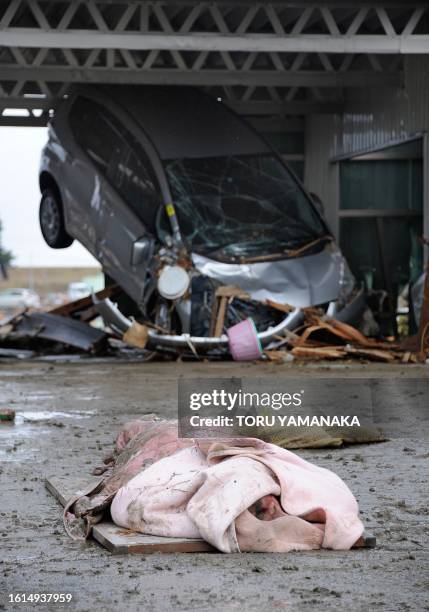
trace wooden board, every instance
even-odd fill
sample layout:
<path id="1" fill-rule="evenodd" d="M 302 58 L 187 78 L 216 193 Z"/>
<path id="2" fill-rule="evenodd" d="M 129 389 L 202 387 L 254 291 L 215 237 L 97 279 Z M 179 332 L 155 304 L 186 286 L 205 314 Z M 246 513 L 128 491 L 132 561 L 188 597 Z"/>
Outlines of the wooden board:
<path id="1" fill-rule="evenodd" d="M 202 539 L 181 538 L 173 538 L 141 534 L 117 526 L 111 521 L 102 521 L 93 527 L 92 535 L 98 542 L 111 552 L 116 554 L 139 553 L 143 554 L 154 553 L 201 552 L 212 552 L 216 549 Z M 45 485 L 47 489 L 60 503 L 64 507 L 71 497 L 91 484 L 91 478 L 83 480 L 70 477 L 54 477 L 45 477 Z M 99 476 L 93 479 L 94 484 L 99 481 Z"/>
<path id="2" fill-rule="evenodd" d="M 157 553 L 161 552 L 165 553 L 208 552 L 216 550 L 205 541 L 201 539 L 175 538 L 141 534 L 119 528 L 111 522 L 104 521 L 98 524 L 93 527 L 93 537 L 101 544 L 110 551 L 114 553 Z"/>
<path id="3" fill-rule="evenodd" d="M 102 521 L 93 527 L 93 538 L 111 552 L 116 554 L 139 553 L 143 554 L 154 553 L 203 552 L 212 552 L 216 550 L 212 546 L 202 539 L 181 538 L 174 538 L 141 534 L 117 526 L 111 521 Z M 47 489 L 60 503 L 64 507 L 69 499 L 91 484 L 90 478 L 84 480 L 70 477 L 57 477 L 53 476 L 45 478 L 45 485 Z M 374 548 L 376 544 L 376 537 L 365 532 L 353 548 Z M 94 485 L 99 481 L 99 477 L 93 477 Z"/>
<path id="4" fill-rule="evenodd" d="M 45 485 L 47 489 L 64 508 L 70 498 L 82 491 L 93 483 L 95 484 L 101 479 L 98 477 L 89 477 L 84 480 L 81 478 L 74 478 L 69 476 L 61 477 L 52 476 L 52 477 L 45 477 Z"/>

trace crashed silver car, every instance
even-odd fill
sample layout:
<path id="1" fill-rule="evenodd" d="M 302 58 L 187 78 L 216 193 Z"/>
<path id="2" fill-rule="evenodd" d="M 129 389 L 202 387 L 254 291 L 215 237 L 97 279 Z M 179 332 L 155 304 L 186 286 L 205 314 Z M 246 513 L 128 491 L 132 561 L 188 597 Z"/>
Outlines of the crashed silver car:
<path id="1" fill-rule="evenodd" d="M 105 271 L 137 305 L 141 320 L 150 325 L 149 338 L 153 345 L 220 347 L 228 343 L 227 329 L 250 317 L 255 323 L 259 341 L 266 344 L 285 328 L 294 328 L 300 323 L 300 307 L 321 306 L 332 316 L 356 324 L 365 308 L 364 297 L 314 201 L 272 148 L 247 123 L 218 101 L 193 88 L 165 87 L 86 87 L 76 88 L 56 111 L 49 128 L 49 139 L 42 153 L 40 172 L 40 224 L 45 241 L 53 248 L 66 248 L 77 238 L 98 260 Z M 213 323 L 213 307 L 222 285 L 242 290 L 232 296 L 220 329 Z M 124 331 L 131 323 L 111 302 L 98 305 L 112 325 Z M 267 306 L 267 300 L 294 307 L 286 314 Z"/>

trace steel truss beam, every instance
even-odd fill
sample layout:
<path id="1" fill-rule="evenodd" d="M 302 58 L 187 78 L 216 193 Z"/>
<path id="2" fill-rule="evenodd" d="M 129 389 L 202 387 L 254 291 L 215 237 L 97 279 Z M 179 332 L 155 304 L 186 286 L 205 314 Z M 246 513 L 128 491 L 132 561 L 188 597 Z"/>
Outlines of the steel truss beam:
<path id="1" fill-rule="evenodd" d="M 395 4 L 393 9 L 375 4 L 373 10 L 365 3 L 354 2 L 352 15 L 325 2 L 320 6 L 308 6 L 304 3 L 265 3 L 185 2 L 167 3 L 163 1 L 145 2 L 132 1 L 121 5 L 93 0 L 49 2 L 34 0 L 8 0 L 0 17 L 0 45 L 39 48 L 103 49 L 191 51 L 248 52 L 396 53 L 427 53 L 429 49 L 429 32 L 416 30 L 428 10 L 427 3 L 412 4 L 405 2 Z M 398 20 L 398 7 L 404 11 L 402 19 Z"/>
<path id="2" fill-rule="evenodd" d="M 194 71 L 186 71 L 165 68 L 159 69 L 143 70 L 124 68 L 113 70 L 106 68 L 84 68 L 69 66 L 61 67 L 1 66 L 0 70 L 1 78 L 7 81 L 25 80 L 30 81 L 39 80 L 49 82 L 82 83 L 133 84 L 158 84 L 204 86 L 221 85 L 244 85 L 263 86 L 341 88 L 401 86 L 403 81 L 402 72 L 391 72 L 379 73 L 375 71 L 353 71 L 347 72 L 314 70 L 298 71 L 290 71 L 236 70 L 232 71 L 215 69 Z"/>
<path id="3" fill-rule="evenodd" d="M 145 51 L 156 49 L 180 52 L 186 51 L 231 52 L 283 52 L 360 53 L 397 54 L 429 54 L 429 35 L 423 35 L 360 35 L 356 36 L 330 35 L 284 35 L 280 36 L 271 34 L 257 35 L 250 34 L 243 36 L 232 34 L 161 34 L 105 33 L 96 31 L 48 32 L 32 29 L 17 29 L 0 32 L 0 46 L 18 46 L 22 48 L 30 47 L 58 49 L 66 48 L 77 49 L 119 49 Z"/>
<path id="4" fill-rule="evenodd" d="M 320 3 L 291 1 L 258 2 L 242 0 L 233 1 L 153 0 L 4 0 L 0 5 L 0 108 L 52 108 L 64 94 L 71 83 L 113 83 L 182 84 L 206 87 L 242 112 L 253 115 L 305 113 L 317 108 L 328 111 L 341 108 L 344 88 L 365 87 L 401 87 L 403 79 L 399 57 L 403 53 L 429 53 L 429 7 L 427 2 L 410 3 L 403 0 L 387 0 L 377 3 L 358 0 L 353 3 L 337 0 Z M 27 96 L 35 94 L 40 97 L 35 100 Z"/>

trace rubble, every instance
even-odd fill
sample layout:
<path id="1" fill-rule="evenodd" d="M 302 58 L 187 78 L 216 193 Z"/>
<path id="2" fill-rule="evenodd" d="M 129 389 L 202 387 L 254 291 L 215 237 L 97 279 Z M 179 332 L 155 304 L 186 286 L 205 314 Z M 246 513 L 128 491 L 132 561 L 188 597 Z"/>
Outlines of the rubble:
<path id="1" fill-rule="evenodd" d="M 42 339 L 59 343 L 85 351 L 96 353 L 105 348 L 106 344 L 107 336 L 106 332 L 97 329 L 77 320 L 67 317 L 50 313 L 24 313 L 13 322 L 13 329 L 8 336 L 9 339 L 26 340 Z"/>
<path id="2" fill-rule="evenodd" d="M 133 319 L 124 315 L 114 301 L 122 292 L 117 285 L 110 286 L 96 294 L 56 308 L 48 312 L 22 312 L 0 326 L 0 357 L 33 358 L 41 354 L 57 354 L 72 350 L 96 355 L 134 357 L 145 360 L 157 358 L 168 359 L 182 358 L 189 359 L 233 359 L 239 361 L 263 360 L 281 364 L 295 360 L 305 362 L 313 360 L 356 360 L 386 363 L 424 363 L 429 356 L 429 290 L 426 286 L 419 334 L 400 343 L 390 340 L 368 337 L 356 328 L 331 316 L 322 307 L 297 308 L 268 299 L 261 301 L 254 300 L 236 285 L 217 285 L 211 291 L 211 301 L 200 304 L 199 322 L 195 331 L 201 334 L 175 333 L 143 316 Z M 102 329 L 93 325 L 97 318 L 103 321 Z"/>
<path id="3" fill-rule="evenodd" d="M 319 359 L 336 359 L 341 358 L 345 355 L 340 351 L 335 348 L 323 347 L 318 348 L 312 347 L 308 347 L 298 346 L 293 348 L 291 352 L 294 357 L 302 358 Z"/>
<path id="4" fill-rule="evenodd" d="M 94 298 L 101 300 L 107 298 L 111 298 L 120 293 L 120 289 L 118 285 L 114 284 L 109 286 L 93 295 L 78 299 L 59 306 L 49 311 L 52 314 L 75 318 L 81 321 L 88 322 L 98 316 L 98 313 L 94 305 Z"/>
<path id="5" fill-rule="evenodd" d="M 148 341 L 148 328 L 144 325 L 142 325 L 134 320 L 131 326 L 124 334 L 123 337 L 124 342 L 129 345 L 133 347 L 144 349 Z"/>
<path id="6" fill-rule="evenodd" d="M 93 300 L 98 299 L 94 296 L 88 296 L 55 308 L 48 312 L 29 312 L 25 310 L 8 319 L 0 327 L 0 357 L 21 359 L 42 358 L 49 358 L 78 357 L 83 354 L 92 355 L 105 355 L 118 354 L 125 345 L 118 346 L 116 340 L 109 329 L 101 329 L 91 324 L 99 315 Z M 99 299 L 116 296 L 120 291 L 118 285 L 113 285 L 97 293 Z M 69 353 L 78 351 L 75 356 Z"/>

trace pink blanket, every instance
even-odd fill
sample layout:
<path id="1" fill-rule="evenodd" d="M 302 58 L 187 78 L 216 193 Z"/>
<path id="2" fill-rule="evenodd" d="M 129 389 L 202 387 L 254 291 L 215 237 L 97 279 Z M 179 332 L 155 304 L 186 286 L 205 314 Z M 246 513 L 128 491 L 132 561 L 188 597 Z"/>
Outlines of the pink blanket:
<path id="1" fill-rule="evenodd" d="M 149 534 L 176 537 L 201 537 L 223 552 L 257 551 L 266 552 L 282 552 L 323 548 L 349 549 L 363 534 L 363 526 L 358 516 L 358 505 L 352 493 L 341 479 L 331 471 L 315 466 L 291 452 L 260 440 L 249 438 L 217 441 L 189 441 L 190 446 L 173 450 L 172 454 L 163 457 L 133 477 L 117 491 L 111 505 L 111 515 L 117 525 Z M 120 441 L 125 447 L 133 441 L 124 439 Z"/>

